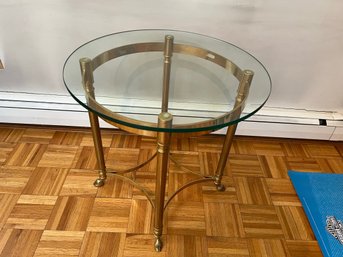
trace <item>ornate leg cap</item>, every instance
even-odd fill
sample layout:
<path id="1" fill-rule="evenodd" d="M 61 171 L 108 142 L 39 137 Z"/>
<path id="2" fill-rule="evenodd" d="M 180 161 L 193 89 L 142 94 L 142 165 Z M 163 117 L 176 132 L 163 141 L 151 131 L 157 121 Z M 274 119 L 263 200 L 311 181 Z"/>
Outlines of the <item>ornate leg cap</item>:
<path id="1" fill-rule="evenodd" d="M 102 187 L 105 183 L 105 179 L 102 179 L 98 178 L 98 180 L 97 178 L 93 184 L 95 187 Z"/>
<path id="2" fill-rule="evenodd" d="M 155 250 L 156 252 L 160 252 L 162 249 L 163 244 L 161 239 L 160 238 L 156 238 L 154 245 Z"/>
<path id="3" fill-rule="evenodd" d="M 222 184 L 218 184 L 220 185 L 216 185 L 217 192 L 218 191 L 222 192 L 225 191 L 225 186 Z"/>

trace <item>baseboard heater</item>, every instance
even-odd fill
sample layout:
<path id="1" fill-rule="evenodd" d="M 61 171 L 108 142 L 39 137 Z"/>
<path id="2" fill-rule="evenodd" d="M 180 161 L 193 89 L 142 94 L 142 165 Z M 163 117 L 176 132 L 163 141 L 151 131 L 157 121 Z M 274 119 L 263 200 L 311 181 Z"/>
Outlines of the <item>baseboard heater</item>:
<path id="1" fill-rule="evenodd" d="M 240 123 L 237 130 L 237 135 L 292 138 L 314 139 L 325 140 L 343 140 L 343 114 L 335 112 L 315 111 L 287 108 L 265 106 L 258 113 L 246 120 Z M 72 99 L 69 95 L 42 94 L 35 93 L 13 92 L 0 92 L 0 123 L 34 124 L 41 125 L 73 126 L 84 127 L 89 126 L 88 117 L 86 110 Z M 207 104 L 192 103 L 192 109 L 197 109 L 197 116 L 193 115 L 194 112 L 181 104 L 175 103 L 173 111 L 186 122 L 215 116 L 220 114 L 223 106 L 219 104 Z M 134 105 L 130 106 L 131 114 L 148 116 L 159 111 L 159 101 L 142 102 L 138 99 L 131 99 Z M 122 111 L 124 105 L 128 104 L 128 99 L 100 99 L 118 111 Z M 214 133 L 225 134 L 225 128 Z M 100 125 L 107 128 L 111 126 L 104 122 Z M 150 109 L 144 106 L 152 106 Z"/>

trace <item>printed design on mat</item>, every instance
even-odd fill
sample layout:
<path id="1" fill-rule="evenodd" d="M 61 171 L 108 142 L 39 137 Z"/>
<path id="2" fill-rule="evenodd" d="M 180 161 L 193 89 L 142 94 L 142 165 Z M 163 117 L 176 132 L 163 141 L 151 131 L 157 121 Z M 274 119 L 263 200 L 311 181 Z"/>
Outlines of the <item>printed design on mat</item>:
<path id="1" fill-rule="evenodd" d="M 343 224 L 341 220 L 337 220 L 335 216 L 327 216 L 326 223 L 327 224 L 326 229 L 330 234 L 334 237 L 343 245 Z"/>

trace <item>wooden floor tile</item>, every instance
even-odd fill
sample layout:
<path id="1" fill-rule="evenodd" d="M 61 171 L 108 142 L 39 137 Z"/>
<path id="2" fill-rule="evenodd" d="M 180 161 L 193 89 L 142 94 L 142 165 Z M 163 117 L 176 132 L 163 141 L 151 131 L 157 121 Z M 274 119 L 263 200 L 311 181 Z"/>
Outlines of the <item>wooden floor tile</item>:
<path id="1" fill-rule="evenodd" d="M 235 149 L 232 151 L 238 155 L 256 155 L 256 152 L 254 146 L 254 141 L 241 139 L 238 140 L 236 139 L 233 140 L 232 148 Z"/>
<path id="2" fill-rule="evenodd" d="M 127 234 L 125 242 L 125 246 L 123 256 L 126 257 L 167 257 L 167 253 L 166 255 L 168 245 L 168 241 L 167 237 L 163 235 L 162 239 L 164 246 L 161 252 L 157 252 L 154 250 L 154 246 L 155 238 L 151 235 L 145 235 Z"/>
<path id="3" fill-rule="evenodd" d="M 173 150 L 180 151 L 188 151 L 197 152 L 198 150 L 198 142 L 197 138 L 196 138 L 190 137 L 192 138 L 172 138 L 171 148 L 172 152 Z"/>
<path id="4" fill-rule="evenodd" d="M 323 257 L 323 255 L 321 251 L 317 242 L 318 241 L 299 241 L 287 240 L 287 246 L 289 250 L 290 254 L 291 257 Z"/>
<path id="5" fill-rule="evenodd" d="M 75 146 L 53 145 L 49 145 L 38 164 L 39 167 L 49 167 L 66 168 L 70 168 L 72 167 L 72 163 L 76 154 L 78 148 Z"/>
<path id="6" fill-rule="evenodd" d="M 0 128 L 0 142 L 12 143 L 16 143 L 21 137 L 25 130 L 25 129 L 6 128 L 1 127 Z"/>
<path id="7" fill-rule="evenodd" d="M 83 147 L 79 147 L 77 151 L 71 167 L 77 169 L 99 170 L 97 161 L 95 148 L 90 146 L 85 146 Z M 106 158 L 108 153 L 109 148 L 105 148 L 103 149 L 104 153 L 104 158 Z"/>
<path id="8" fill-rule="evenodd" d="M 16 145 L 12 143 L 8 143 L 0 142 L 0 165 L 3 165 L 6 161 L 9 156 L 10 156 L 10 154 L 13 150 L 15 146 Z"/>
<path id="9" fill-rule="evenodd" d="M 106 160 L 106 167 L 117 171 L 122 171 L 127 169 L 132 168 L 138 164 L 137 162 L 139 153 L 139 149 L 127 149 L 115 148 L 111 148 L 108 153 Z"/>
<path id="10" fill-rule="evenodd" d="M 98 175 L 96 171 L 85 170 L 71 169 L 66 177 L 61 190 L 60 193 L 61 196 L 82 195 L 91 197 L 92 195 L 94 198 L 97 193 L 98 188 L 93 185 L 94 181 L 97 179 Z"/>
<path id="11" fill-rule="evenodd" d="M 115 233 L 93 232 L 86 232 L 85 238 L 84 238 L 82 246 L 79 257 L 99 257 L 114 256 L 118 257 L 122 256 L 124 248 L 125 240 L 125 234 Z"/>
<path id="12" fill-rule="evenodd" d="M 75 257 L 79 256 L 81 246 L 84 236 L 85 232 L 77 231 L 63 231 L 49 230 L 45 230 L 42 235 L 37 248 L 35 252 L 34 257 L 50 257 L 48 256 L 55 257 L 70 257 L 74 256 Z"/>
<path id="13" fill-rule="evenodd" d="M 127 230 L 129 218 L 129 215 L 131 207 L 131 199 L 96 198 L 91 213 L 88 226 L 87 231 L 104 232 L 121 232 L 125 233 Z"/>
<path id="14" fill-rule="evenodd" d="M 140 148 L 141 138 L 141 136 L 126 134 L 120 134 L 118 133 L 113 135 L 111 146 L 113 148 Z"/>
<path id="15" fill-rule="evenodd" d="M 57 196 L 59 193 L 65 181 L 65 179 L 68 173 L 68 169 L 48 168 L 39 167 L 33 170 L 31 175 L 23 190 L 23 194 L 30 195 L 51 195 Z"/>
<path id="16" fill-rule="evenodd" d="M 89 132 L 83 134 L 82 140 L 81 141 L 80 146 L 87 146 L 94 147 L 94 144 L 92 135 L 89 128 Z M 112 143 L 112 139 L 113 135 L 112 133 L 104 133 L 102 130 L 101 135 L 103 146 L 104 147 L 110 147 L 111 143 Z"/>
<path id="17" fill-rule="evenodd" d="M 272 203 L 265 181 L 263 178 L 250 177 L 243 177 L 237 176 L 239 177 L 234 177 L 235 186 L 236 186 L 238 202 L 241 204 L 246 204 L 267 205 L 271 205 Z"/>
<path id="18" fill-rule="evenodd" d="M 3 166 L 1 167 L 0 168 L 0 193 L 18 194 L 22 193 L 23 188 L 25 187 L 34 169 L 35 168 L 27 167 Z"/>
<path id="19" fill-rule="evenodd" d="M 294 142 L 283 142 L 281 144 L 283 151 L 285 154 L 285 156 L 292 157 L 297 157 L 301 156 L 306 158 L 310 158 L 310 155 L 305 146 L 305 145 L 299 142 L 298 143 Z"/>
<path id="20" fill-rule="evenodd" d="M 94 198 L 90 197 L 76 197 L 78 196 L 62 197 L 60 196 L 57 201 L 45 229 L 52 230 L 58 230 L 81 231 L 86 231 L 87 227 L 94 201 Z"/>
<path id="21" fill-rule="evenodd" d="M 263 239 L 274 238 L 284 238 L 284 237 L 281 225 L 275 210 L 274 206 L 250 205 L 240 205 L 240 212 L 242 219 L 245 235 L 248 238 L 259 238 Z"/>
<path id="22" fill-rule="evenodd" d="M 168 195 L 172 196 L 171 195 L 183 186 L 190 182 L 202 178 L 196 175 L 187 173 L 188 174 L 182 173 L 169 173 L 168 184 Z M 195 184 L 186 188 L 176 195 L 173 199 L 173 201 L 192 201 L 201 202 L 202 200 L 202 191 L 201 184 Z"/>
<path id="23" fill-rule="evenodd" d="M 225 191 L 218 191 L 215 186 L 213 181 L 206 182 L 200 184 L 202 188 L 202 194 L 203 202 L 217 202 L 234 203 L 238 203 L 237 194 L 236 190 L 235 183 L 232 177 L 224 176 L 223 175 L 222 182 L 222 183 L 225 187 Z"/>
<path id="24" fill-rule="evenodd" d="M 12 211 L 12 210 L 16 204 L 20 196 L 19 194 L 0 194 L 0 207 L 1 205 L 0 212 L 0 231 L 6 222 L 7 220 L 7 219 Z"/>
<path id="25" fill-rule="evenodd" d="M 149 201 L 147 200 L 133 199 L 132 201 L 129 219 L 128 224 L 127 233 L 144 234 L 152 234 L 153 230 L 153 209 Z"/>
<path id="26" fill-rule="evenodd" d="M 207 135 L 209 136 L 199 137 L 197 140 L 197 146 L 198 152 L 213 152 L 220 153 L 222 149 L 224 137 L 218 137 L 211 135 Z M 230 151 L 230 153 L 234 153 L 234 149 L 232 148 Z"/>
<path id="27" fill-rule="evenodd" d="M 21 195 L 8 218 L 4 226 L 5 228 L 26 229 L 32 229 L 41 230 L 45 229 L 47 223 L 57 198 L 56 196 L 41 196 L 25 195 Z"/>
<path id="28" fill-rule="evenodd" d="M 156 150 L 154 149 L 140 149 L 139 152 L 138 160 L 138 164 L 144 163 L 147 160 L 152 157 L 155 152 L 156 154 Z M 154 159 L 145 165 L 141 168 L 138 170 L 141 171 L 150 172 L 155 173 L 157 168 L 157 158 L 154 158 Z"/>
<path id="29" fill-rule="evenodd" d="M 133 188 L 132 184 L 128 183 L 127 181 L 123 181 L 122 179 L 115 177 L 110 174 L 109 173 L 105 183 L 105 186 L 103 186 L 98 188 L 97 197 L 104 198 L 104 197 L 123 198 L 132 198 L 133 192 Z M 130 174 L 126 176 L 130 177 Z"/>
<path id="30" fill-rule="evenodd" d="M 205 176 L 213 176 L 215 173 L 217 169 L 218 163 L 220 158 L 220 154 L 216 152 L 199 152 L 199 153 L 200 173 Z M 229 175 L 229 165 L 226 165 L 223 172 L 224 175 Z"/>
<path id="31" fill-rule="evenodd" d="M 265 176 L 271 178 L 286 178 L 288 177 L 287 172 L 289 169 L 287 165 L 287 162 L 284 156 L 258 156 L 258 158 L 260 162 L 260 164 L 263 169 Z"/>
<path id="32" fill-rule="evenodd" d="M 290 257 L 286 244 L 284 240 L 272 239 L 250 239 L 248 245 L 249 245 L 250 257 Z"/>
<path id="33" fill-rule="evenodd" d="M 56 131 L 50 141 L 50 144 L 63 145 L 74 146 L 78 146 L 81 144 L 83 136 L 83 134 L 78 132 L 72 132 L 60 131 Z"/>
<path id="34" fill-rule="evenodd" d="M 32 230 L 10 229 L 4 229 L 0 231 L 0 257 L 32 257 L 35 251 L 38 244 L 40 238 L 44 230 Z"/>
<path id="35" fill-rule="evenodd" d="M 247 176 L 260 177 L 264 177 L 265 175 L 260 163 L 258 156 L 248 155 L 231 155 L 228 162 L 229 162 L 229 168 L 231 172 L 232 175 L 239 176 Z"/>
<path id="36" fill-rule="evenodd" d="M 180 235 L 168 235 L 167 238 L 168 245 L 167 246 L 167 257 L 187 257 L 191 256 L 196 257 L 207 257 L 209 256 L 207 250 L 207 241 L 205 236 Z"/>
<path id="37" fill-rule="evenodd" d="M 210 203 L 205 203 L 206 230 L 206 236 L 233 237 L 243 237 L 244 235 L 242 220 L 240 214 L 239 209 L 237 204 L 229 204 L 224 202 L 220 203 L 220 202 L 213 203 L 209 202 Z"/>
<path id="38" fill-rule="evenodd" d="M 336 157 L 341 157 L 334 145 L 324 144 L 306 144 L 305 147 L 309 153 L 311 157 L 323 157 L 327 158 Z"/>
<path id="39" fill-rule="evenodd" d="M 150 137 L 142 137 L 141 139 L 141 143 L 140 148 L 143 149 L 147 149 L 151 150 L 156 151 L 157 147 L 157 143 L 156 138 Z"/>
<path id="40" fill-rule="evenodd" d="M 323 257 L 288 174 L 289 169 L 308 172 L 343 173 L 343 142 L 247 137 L 238 136 L 234 138 L 222 181 L 226 188 L 224 192 L 218 192 L 212 180 L 190 186 L 171 201 L 164 214 L 163 252 L 155 252 L 153 230 L 154 212 L 144 193 L 127 181 L 123 181 L 109 173 L 104 186 L 96 188 L 92 183 L 99 176 L 91 129 L 52 128 L 0 125 L 0 257 L 78 256 L 85 257 L 107 257 L 112 256 L 125 257 L 172 257 L 176 256 L 217 257 Z M 199 177 L 186 172 L 186 168 L 206 176 L 213 176 L 216 171 L 224 139 L 223 135 L 211 135 L 203 137 L 172 138 L 171 153 L 180 165 L 170 162 L 165 201 L 176 190 L 189 181 Z M 106 163 L 109 170 L 124 170 L 144 162 L 156 152 L 156 138 L 136 136 L 117 130 L 101 129 Z M 131 178 L 153 194 L 155 190 L 157 159 L 151 161 L 134 173 L 124 174 L 125 178 Z"/>
<path id="41" fill-rule="evenodd" d="M 247 241 L 246 239 L 237 238 L 223 237 L 208 237 L 207 239 L 208 251 L 208 257 L 251 257 L 249 254 L 248 246 Z"/>
<path id="42" fill-rule="evenodd" d="M 316 158 L 316 160 L 319 165 L 321 169 L 324 173 L 335 173 L 339 174 L 343 173 L 343 158 Z"/>
<path id="43" fill-rule="evenodd" d="M 182 151 L 171 151 L 171 154 L 172 158 L 178 163 L 176 163 L 172 161 L 169 162 L 169 170 L 172 174 L 173 172 L 178 173 L 184 173 L 183 167 L 187 169 L 197 173 L 200 174 L 201 170 L 200 169 L 199 159 L 199 155 L 198 153 Z"/>
<path id="44" fill-rule="evenodd" d="M 25 130 L 20 139 L 20 142 L 30 143 L 47 144 L 49 143 L 55 132 L 53 130 L 45 129 L 36 129 L 33 128 L 29 129 L 25 129 Z"/>
<path id="45" fill-rule="evenodd" d="M 135 182 L 141 185 L 149 194 L 153 196 L 155 192 L 156 179 L 155 176 L 150 173 L 141 174 L 143 173 L 140 174 L 136 176 Z M 146 199 L 146 195 L 138 188 L 137 187 L 133 187 L 132 190 L 132 195 L 133 199 Z M 166 186 L 166 193 L 165 198 L 167 198 L 168 194 L 168 183 Z"/>
<path id="46" fill-rule="evenodd" d="M 315 240 L 315 238 L 307 218 L 302 207 L 298 206 L 280 206 L 275 208 L 276 210 L 286 239 L 291 240 Z"/>
<path id="47" fill-rule="evenodd" d="M 267 178 L 265 179 L 268 189 L 269 193 L 271 197 L 272 202 L 274 206 L 301 206 L 301 205 L 300 201 L 290 180 L 288 179 L 275 179 Z"/>
<path id="48" fill-rule="evenodd" d="M 334 145 L 336 149 L 340 154 L 341 158 L 343 158 L 343 142 L 341 141 L 336 141 L 338 142 L 334 142 Z"/>
<path id="49" fill-rule="evenodd" d="M 194 235 L 206 235 L 205 215 L 203 203 L 197 202 L 172 202 L 167 208 L 167 216 L 168 234 L 172 234 L 187 235 L 187 234 Z"/>
<path id="50" fill-rule="evenodd" d="M 286 157 L 286 159 L 289 169 L 292 170 L 308 172 L 320 172 L 321 170 L 321 168 L 317 161 L 313 158 L 293 157 Z"/>
<path id="51" fill-rule="evenodd" d="M 23 143 L 19 143 L 21 144 L 17 144 L 13 151 L 12 151 L 5 164 L 9 166 L 19 166 L 32 167 L 36 167 L 40 161 L 47 148 L 47 145 L 43 144 Z"/>
<path id="52" fill-rule="evenodd" d="M 272 156 L 283 156 L 285 155 L 281 145 L 278 141 L 273 141 L 275 142 L 270 141 L 268 142 L 258 142 L 253 144 L 253 146 L 257 155 Z"/>

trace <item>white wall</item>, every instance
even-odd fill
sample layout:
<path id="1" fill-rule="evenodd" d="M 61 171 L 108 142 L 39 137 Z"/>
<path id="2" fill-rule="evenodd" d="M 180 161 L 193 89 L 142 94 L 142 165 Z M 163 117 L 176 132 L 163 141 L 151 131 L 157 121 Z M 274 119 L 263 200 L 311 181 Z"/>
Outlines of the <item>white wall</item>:
<path id="1" fill-rule="evenodd" d="M 343 9 L 343 1 L 339 0 L 177 0 L 170 1 L 160 0 L 30 0 L 0 0 L 0 55 L 5 65 L 5 70 L 0 71 L 0 91 L 23 92 L 49 94 L 68 95 L 62 81 L 62 68 L 65 58 L 76 48 L 85 42 L 102 35 L 119 31 L 144 28 L 169 28 L 196 32 L 223 39 L 237 45 L 251 53 L 267 67 L 273 80 L 273 92 L 266 106 L 273 108 L 280 108 L 284 110 L 311 110 L 321 113 L 326 113 L 329 119 L 340 120 L 343 116 L 343 95 L 341 74 L 343 74 L 343 17 L 340 13 Z"/>

